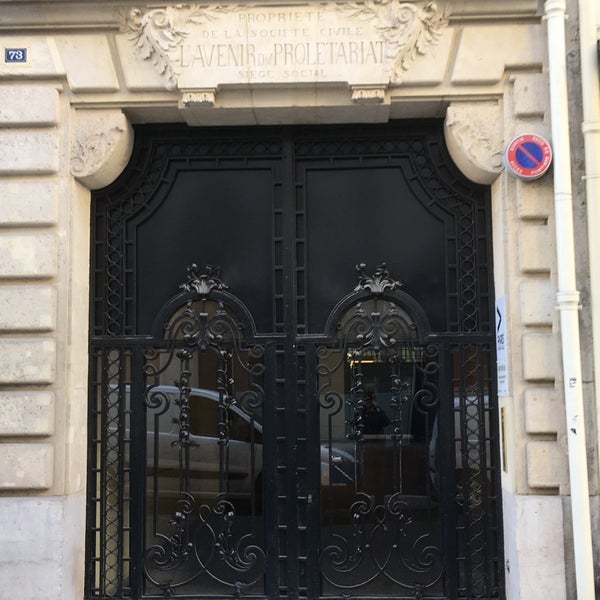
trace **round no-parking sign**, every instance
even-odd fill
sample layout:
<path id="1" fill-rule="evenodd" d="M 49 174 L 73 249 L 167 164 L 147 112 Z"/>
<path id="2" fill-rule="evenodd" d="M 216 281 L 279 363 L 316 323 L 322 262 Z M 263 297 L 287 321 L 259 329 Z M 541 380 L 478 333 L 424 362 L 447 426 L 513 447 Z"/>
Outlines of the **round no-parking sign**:
<path id="1" fill-rule="evenodd" d="M 514 138 L 508 145 L 505 152 L 505 164 L 510 173 L 518 177 L 524 179 L 537 179 L 546 173 L 550 165 L 552 158 L 552 151 L 549 143 L 541 136 L 534 134 L 523 134 Z"/>

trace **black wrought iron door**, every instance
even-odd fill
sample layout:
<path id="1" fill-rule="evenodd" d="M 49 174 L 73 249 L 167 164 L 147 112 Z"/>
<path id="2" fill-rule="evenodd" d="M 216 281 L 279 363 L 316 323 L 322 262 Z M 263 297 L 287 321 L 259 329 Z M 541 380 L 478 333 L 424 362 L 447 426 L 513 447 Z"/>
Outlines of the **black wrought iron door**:
<path id="1" fill-rule="evenodd" d="M 487 190 L 466 181 L 453 167 L 445 151 L 440 122 L 418 121 L 367 127 L 226 129 L 136 127 L 136 146 L 130 166 L 116 183 L 94 195 L 93 210 L 87 566 L 87 598 L 112 598 L 495 598 L 503 595 L 496 409 L 490 215 Z"/>

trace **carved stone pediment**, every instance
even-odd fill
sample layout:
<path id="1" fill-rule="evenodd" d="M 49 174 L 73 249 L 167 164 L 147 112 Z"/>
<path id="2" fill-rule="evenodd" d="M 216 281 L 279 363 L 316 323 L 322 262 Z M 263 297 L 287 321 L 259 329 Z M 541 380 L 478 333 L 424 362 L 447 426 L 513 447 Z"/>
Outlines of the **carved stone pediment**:
<path id="1" fill-rule="evenodd" d="M 180 89 L 189 103 L 212 104 L 215 95 L 205 93 L 199 101 L 193 93 L 197 90 L 216 90 L 222 85 L 329 83 L 345 83 L 361 90 L 355 94 L 354 101 L 379 102 L 383 89 L 391 84 L 398 84 L 418 56 L 424 54 L 438 40 L 448 23 L 448 10 L 431 1 L 407 2 L 400 0 L 364 0 L 344 2 L 329 1 L 311 4 L 262 5 L 258 4 L 179 4 L 160 7 L 136 8 L 123 15 L 123 32 L 130 40 L 133 50 L 140 59 L 151 62 L 164 79 L 167 89 Z"/>

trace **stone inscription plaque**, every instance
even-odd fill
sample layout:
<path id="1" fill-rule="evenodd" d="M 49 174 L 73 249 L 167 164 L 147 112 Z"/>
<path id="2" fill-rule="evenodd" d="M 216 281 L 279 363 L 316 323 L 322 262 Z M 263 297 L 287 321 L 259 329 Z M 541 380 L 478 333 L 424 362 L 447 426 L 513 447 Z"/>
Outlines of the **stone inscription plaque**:
<path id="1" fill-rule="evenodd" d="M 249 85 L 265 83 L 288 84 L 315 82 L 331 83 L 342 82 L 366 88 L 375 88 L 401 82 L 403 73 L 409 68 L 417 55 L 425 53 L 439 38 L 448 21 L 447 11 L 432 2 L 404 2 L 400 0 L 366 0 L 362 2 L 326 2 L 298 5 L 182 4 L 131 10 L 123 19 L 124 29 L 140 59 L 151 61 L 164 77 L 167 88 L 185 91 L 216 89 L 220 85 Z"/>

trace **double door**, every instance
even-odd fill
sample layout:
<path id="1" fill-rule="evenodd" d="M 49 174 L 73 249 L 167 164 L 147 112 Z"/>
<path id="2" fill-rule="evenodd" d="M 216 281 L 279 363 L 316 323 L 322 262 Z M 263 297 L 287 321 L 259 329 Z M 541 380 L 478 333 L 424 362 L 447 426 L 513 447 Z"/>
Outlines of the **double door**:
<path id="1" fill-rule="evenodd" d="M 119 181 L 94 196 L 88 542 L 88 597 L 427 598 L 496 597 L 502 595 L 498 454 L 494 388 L 490 218 L 487 190 L 467 183 L 449 162 L 437 122 L 400 122 L 378 127 L 192 130 L 139 127 L 132 162 Z"/>

